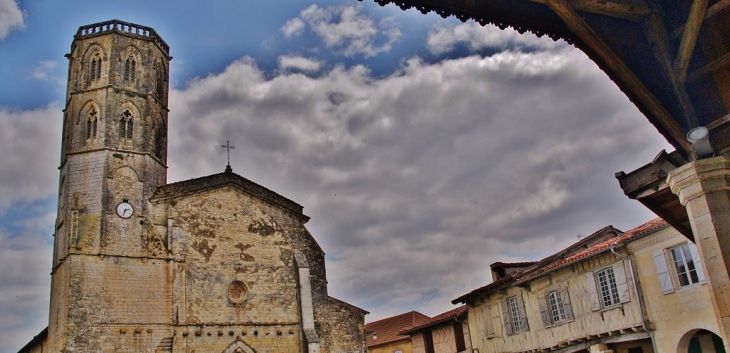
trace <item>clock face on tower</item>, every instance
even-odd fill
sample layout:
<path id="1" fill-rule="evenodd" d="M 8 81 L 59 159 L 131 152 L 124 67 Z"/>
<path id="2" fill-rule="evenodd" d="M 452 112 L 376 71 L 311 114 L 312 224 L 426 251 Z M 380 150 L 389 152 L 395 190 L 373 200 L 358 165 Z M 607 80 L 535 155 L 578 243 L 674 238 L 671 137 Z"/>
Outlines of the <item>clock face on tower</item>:
<path id="1" fill-rule="evenodd" d="M 127 202 L 121 202 L 117 207 L 116 209 L 117 213 L 121 218 L 126 218 L 124 219 L 130 218 L 133 214 L 134 210 L 132 205 Z"/>

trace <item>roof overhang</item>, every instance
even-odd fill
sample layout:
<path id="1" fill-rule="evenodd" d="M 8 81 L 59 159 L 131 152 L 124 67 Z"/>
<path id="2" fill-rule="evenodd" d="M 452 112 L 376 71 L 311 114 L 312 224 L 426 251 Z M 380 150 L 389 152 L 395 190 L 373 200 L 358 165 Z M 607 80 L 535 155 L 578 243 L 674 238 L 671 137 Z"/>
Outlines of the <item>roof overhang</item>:
<path id="1" fill-rule="evenodd" d="M 671 191 L 666 181 L 668 172 L 688 162 L 677 152 L 668 153 L 661 151 L 651 162 L 627 174 L 623 172 L 616 173 L 616 177 L 626 196 L 639 202 L 659 216 L 689 239 L 694 241 L 694 238 L 686 209 L 680 202 L 678 197 Z"/>

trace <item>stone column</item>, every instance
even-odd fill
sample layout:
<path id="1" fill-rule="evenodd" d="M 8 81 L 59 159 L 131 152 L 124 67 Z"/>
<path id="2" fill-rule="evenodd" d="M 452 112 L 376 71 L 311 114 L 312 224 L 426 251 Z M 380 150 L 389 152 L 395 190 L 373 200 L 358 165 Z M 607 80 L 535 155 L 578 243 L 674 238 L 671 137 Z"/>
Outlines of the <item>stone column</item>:
<path id="1" fill-rule="evenodd" d="M 694 237 L 705 267 L 706 280 L 711 296 L 715 314 L 722 331 L 719 335 L 723 338 L 726 352 L 730 347 L 727 342 L 730 335 L 730 157 L 722 156 L 698 160 L 680 167 L 670 172 L 667 181 L 673 193 L 677 195 L 682 205 L 686 207 Z"/>

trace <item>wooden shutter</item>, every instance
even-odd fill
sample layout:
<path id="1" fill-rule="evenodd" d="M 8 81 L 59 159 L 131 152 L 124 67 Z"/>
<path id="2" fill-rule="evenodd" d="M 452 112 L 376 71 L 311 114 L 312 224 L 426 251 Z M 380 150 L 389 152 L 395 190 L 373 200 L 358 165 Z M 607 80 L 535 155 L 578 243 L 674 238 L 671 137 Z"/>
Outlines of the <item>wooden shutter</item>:
<path id="1" fill-rule="evenodd" d="M 674 288 L 671 276 L 671 273 L 668 266 L 664 249 L 661 249 L 653 252 L 653 256 L 659 282 L 663 294 L 666 294 L 674 292 Z"/>
<path id="2" fill-rule="evenodd" d="M 625 270 L 623 260 L 621 260 L 613 264 L 614 275 L 618 292 L 619 298 L 620 303 L 625 303 L 631 300 L 630 292 Z"/>
<path id="3" fill-rule="evenodd" d="M 572 307 L 568 293 L 567 289 L 562 289 L 559 293 L 560 298 L 562 302 L 564 310 L 566 316 L 566 320 L 573 320 L 573 314 Z"/>
<path id="4" fill-rule="evenodd" d="M 704 269 L 702 263 L 700 255 L 696 244 L 689 242 L 688 245 L 696 270 L 697 275 L 700 282 L 705 281 Z"/>
<path id="5" fill-rule="evenodd" d="M 543 325 L 546 328 L 551 326 L 552 324 L 551 315 L 549 310 L 548 309 L 548 304 L 546 298 L 547 297 L 537 297 L 538 304 L 540 313 L 542 319 Z"/>
<path id="6" fill-rule="evenodd" d="M 486 304 L 485 302 L 485 324 L 484 324 L 486 332 L 487 338 L 491 338 L 496 336 L 494 326 L 494 319 L 491 308 L 491 302 L 487 302 Z"/>
<path id="7" fill-rule="evenodd" d="M 506 335 L 511 335 L 514 333 L 513 330 L 511 318 L 510 314 L 509 305 L 507 302 L 507 299 L 503 299 L 502 301 L 501 299 L 502 316 Z"/>
<path id="8" fill-rule="evenodd" d="M 520 324 L 522 331 L 525 331 L 529 330 L 529 327 L 526 314 L 525 305 L 523 300 L 522 293 L 519 293 L 521 294 L 516 296 L 516 297 L 518 305 L 518 312 Z"/>
<path id="9" fill-rule="evenodd" d="M 591 311 L 597 311 L 601 309 L 601 305 L 598 296 L 595 279 L 593 272 L 588 272 L 584 274 L 586 278 L 586 287 L 591 303 Z"/>

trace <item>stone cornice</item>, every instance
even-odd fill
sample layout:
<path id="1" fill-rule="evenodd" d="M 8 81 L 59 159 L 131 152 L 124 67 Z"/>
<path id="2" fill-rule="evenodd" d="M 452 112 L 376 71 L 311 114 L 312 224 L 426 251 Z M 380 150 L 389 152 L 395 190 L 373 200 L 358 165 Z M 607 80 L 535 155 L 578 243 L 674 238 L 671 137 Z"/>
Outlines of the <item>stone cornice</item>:
<path id="1" fill-rule="evenodd" d="M 695 161 L 680 167 L 670 172 L 667 178 L 667 183 L 674 194 L 678 195 L 681 205 L 686 206 L 688 202 L 694 199 L 713 192 L 730 191 L 730 157 L 724 156 L 719 156 Z"/>

